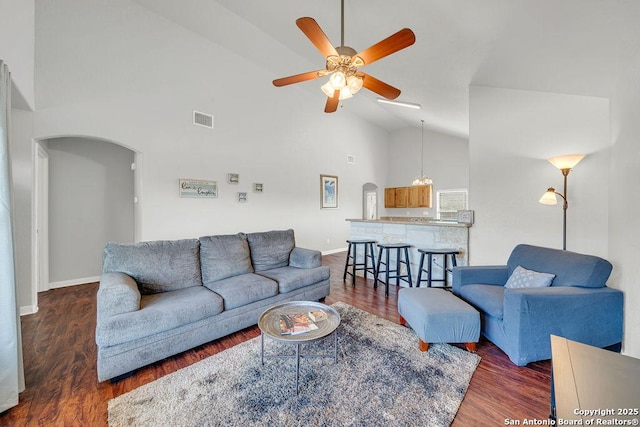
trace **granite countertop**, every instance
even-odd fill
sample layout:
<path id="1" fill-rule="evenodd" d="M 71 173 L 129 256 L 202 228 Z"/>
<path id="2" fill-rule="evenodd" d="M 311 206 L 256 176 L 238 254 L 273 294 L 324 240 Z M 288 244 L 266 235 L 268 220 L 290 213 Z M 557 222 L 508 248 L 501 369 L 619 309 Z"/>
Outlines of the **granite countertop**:
<path id="1" fill-rule="evenodd" d="M 417 217 L 380 217 L 382 218 L 372 220 L 364 219 L 346 219 L 346 221 L 353 222 L 374 223 L 397 224 L 411 225 L 432 226 L 441 226 L 464 227 L 470 227 L 472 224 L 459 223 L 455 221 L 441 221 L 433 218 Z"/>

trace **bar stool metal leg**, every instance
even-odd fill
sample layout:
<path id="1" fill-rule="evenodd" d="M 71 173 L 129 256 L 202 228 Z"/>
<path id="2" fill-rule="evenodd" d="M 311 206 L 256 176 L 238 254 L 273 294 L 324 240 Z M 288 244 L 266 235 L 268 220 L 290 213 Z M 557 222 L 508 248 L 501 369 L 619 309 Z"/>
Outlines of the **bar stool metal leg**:
<path id="1" fill-rule="evenodd" d="M 408 248 L 404 247 L 404 252 L 406 264 L 408 279 L 409 287 L 413 287 L 412 283 L 412 279 L 410 263 L 409 257 Z"/>
<path id="2" fill-rule="evenodd" d="M 376 261 L 374 247 L 372 242 L 371 244 L 369 244 L 370 255 L 371 257 L 373 270 L 373 274 L 376 278 L 377 276 L 377 272 L 378 270 L 376 266 Z"/>
<path id="3" fill-rule="evenodd" d="M 389 296 L 389 263 L 390 261 L 389 256 L 390 250 L 387 249 L 385 252 L 386 252 L 386 256 L 385 260 L 386 262 L 385 267 L 386 265 L 385 278 L 385 296 Z"/>
<path id="4" fill-rule="evenodd" d="M 455 253 L 454 253 L 452 254 L 451 255 L 451 267 L 450 271 L 452 274 L 454 266 L 455 267 L 457 267 L 457 258 Z"/>
<path id="5" fill-rule="evenodd" d="M 380 246 L 379 251 L 378 258 L 374 283 L 374 289 L 376 289 L 379 280 L 380 266 L 381 265 L 383 248 L 381 247 Z"/>
<path id="6" fill-rule="evenodd" d="M 356 274 L 357 254 L 357 249 L 358 245 L 354 243 L 353 247 L 352 268 L 352 286 L 355 286 Z M 365 264 L 366 262 L 366 257 L 365 259 Z M 366 274 L 366 269 L 365 272 Z"/>
<path id="7" fill-rule="evenodd" d="M 417 280 L 416 287 L 420 287 L 422 281 L 422 277 L 424 262 L 425 254 L 423 253 L 421 253 L 419 264 L 419 271 L 417 276 Z"/>
<path id="8" fill-rule="evenodd" d="M 352 244 L 350 242 L 349 244 L 347 254 L 344 271 L 343 280 L 344 281 L 346 280 L 347 272 L 349 264 L 349 260 L 351 255 Z"/>
<path id="9" fill-rule="evenodd" d="M 433 259 L 433 254 L 429 252 L 428 257 L 428 263 L 427 282 L 427 286 L 430 287 L 432 286 L 432 279 Z"/>
<path id="10" fill-rule="evenodd" d="M 401 269 L 400 267 L 401 259 L 400 254 L 401 256 L 401 252 L 400 248 L 397 248 L 396 251 L 396 270 L 395 268 L 396 276 L 396 286 L 399 286 L 399 282 L 400 280 L 399 278 Z"/>

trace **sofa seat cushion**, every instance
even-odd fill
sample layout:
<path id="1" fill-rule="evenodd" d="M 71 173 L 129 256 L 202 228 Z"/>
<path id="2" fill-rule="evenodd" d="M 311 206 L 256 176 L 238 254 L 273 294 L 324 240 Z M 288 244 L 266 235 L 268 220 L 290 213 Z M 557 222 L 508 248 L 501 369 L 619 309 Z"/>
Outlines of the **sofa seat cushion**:
<path id="1" fill-rule="evenodd" d="M 134 340 L 163 332 L 219 314 L 224 310 L 222 297 L 203 286 L 196 286 L 174 291 L 141 296 L 140 310 L 99 319 L 96 330 L 96 343 L 101 346 L 110 346 Z"/>
<path id="2" fill-rule="evenodd" d="M 278 294 L 278 286 L 276 282 L 260 275 L 252 273 L 248 273 L 205 284 L 205 286 L 220 295 L 224 300 L 224 309 L 229 310 L 274 296 Z"/>
<path id="3" fill-rule="evenodd" d="M 278 230 L 266 232 L 251 233 L 247 234 L 247 237 L 250 249 L 252 263 L 256 272 L 287 266 L 289 265 L 289 257 L 295 245 L 294 231 L 291 229 L 286 230 Z"/>
<path id="4" fill-rule="evenodd" d="M 253 273 L 253 268 L 251 264 L 251 257 L 246 235 L 242 233 L 232 235 L 205 236 L 200 238 L 200 254 L 203 284 L 218 281 L 226 278 L 248 273 Z"/>
<path id="5" fill-rule="evenodd" d="M 505 288 L 503 286 L 480 284 L 469 284 L 460 288 L 460 297 L 478 309 L 478 310 L 498 319 L 503 319 L 504 292 Z"/>
<path id="6" fill-rule="evenodd" d="M 274 280 L 278 283 L 278 288 L 280 293 L 287 293 L 316 283 L 325 280 L 329 280 L 329 267 L 324 266 L 313 268 L 299 268 L 286 266 L 265 271 L 260 271 L 259 274 Z"/>
<path id="7" fill-rule="evenodd" d="M 132 277 L 137 283 L 142 294 L 150 294 L 173 291 L 194 286 L 202 286 L 200 267 L 199 242 L 196 238 L 170 241 L 155 241 L 135 243 L 121 243 L 109 242 L 105 245 L 103 261 L 103 272 L 122 272 Z"/>

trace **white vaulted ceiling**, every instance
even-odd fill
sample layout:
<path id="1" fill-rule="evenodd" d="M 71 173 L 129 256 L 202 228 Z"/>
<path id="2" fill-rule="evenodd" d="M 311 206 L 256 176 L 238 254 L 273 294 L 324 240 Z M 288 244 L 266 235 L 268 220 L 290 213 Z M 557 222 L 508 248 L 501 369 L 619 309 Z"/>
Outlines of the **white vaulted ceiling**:
<path id="1" fill-rule="evenodd" d="M 391 131 L 408 126 L 418 126 L 422 118 L 429 129 L 464 137 L 468 136 L 469 84 L 609 98 L 619 70 L 630 56 L 640 54 L 640 0 L 345 0 L 345 44 L 360 51 L 405 27 L 411 28 L 417 37 L 414 45 L 366 67 L 366 72 L 402 90 L 399 100 L 422 104 L 422 110 L 413 110 L 376 103 L 377 95 L 364 90 L 343 104 L 345 108 Z M 313 17 L 336 46 L 340 44 L 340 0 L 190 0 L 177 2 L 172 0 L 134 0 L 167 19 L 205 37 L 256 64 L 258 77 L 270 86 L 272 79 L 324 68 L 323 57 L 295 25 L 295 19 L 305 16 Z M 319 88 L 324 79 L 297 84 L 309 91 L 309 97 L 318 97 L 318 114 L 323 114 L 325 98 Z"/>

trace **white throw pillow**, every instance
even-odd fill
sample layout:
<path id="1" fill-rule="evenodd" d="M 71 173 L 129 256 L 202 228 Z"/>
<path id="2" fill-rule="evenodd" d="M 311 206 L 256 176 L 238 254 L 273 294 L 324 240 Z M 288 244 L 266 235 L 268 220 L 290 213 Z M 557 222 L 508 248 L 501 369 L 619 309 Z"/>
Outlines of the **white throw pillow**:
<path id="1" fill-rule="evenodd" d="M 538 272 L 526 269 L 520 266 L 517 266 L 505 285 L 505 288 L 521 288 L 542 287 L 546 287 L 550 286 L 556 274 Z"/>

